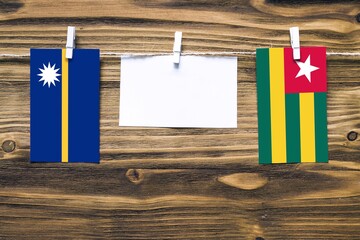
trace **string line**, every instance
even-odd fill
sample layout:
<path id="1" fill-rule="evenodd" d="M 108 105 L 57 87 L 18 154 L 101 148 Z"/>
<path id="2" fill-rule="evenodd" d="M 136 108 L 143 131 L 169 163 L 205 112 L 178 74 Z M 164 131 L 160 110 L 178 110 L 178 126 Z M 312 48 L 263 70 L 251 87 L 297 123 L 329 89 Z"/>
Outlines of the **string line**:
<path id="1" fill-rule="evenodd" d="M 257 53 L 254 51 L 239 51 L 237 52 L 182 52 L 181 55 L 186 56 L 186 55 L 201 56 L 233 56 L 250 55 L 254 55 Z M 142 53 L 120 52 L 100 52 L 100 56 L 112 56 L 119 57 L 124 56 L 128 57 L 135 56 L 166 56 L 174 54 L 171 52 L 154 52 Z M 329 56 L 360 56 L 360 52 L 327 52 L 326 55 Z M 0 57 L 5 58 L 17 58 L 30 57 L 30 54 L 0 54 Z"/>

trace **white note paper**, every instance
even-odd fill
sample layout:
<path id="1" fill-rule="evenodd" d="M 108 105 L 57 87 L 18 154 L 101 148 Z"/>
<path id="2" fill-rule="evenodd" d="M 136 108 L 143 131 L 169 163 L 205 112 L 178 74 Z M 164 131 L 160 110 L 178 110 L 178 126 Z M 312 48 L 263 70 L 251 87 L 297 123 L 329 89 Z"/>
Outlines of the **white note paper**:
<path id="1" fill-rule="evenodd" d="M 166 127 L 193 128 L 237 128 L 237 57 L 181 56 L 180 64 L 174 64 L 171 56 L 132 57 L 127 56 L 121 58 L 120 112 L 119 121 L 120 126 Z"/>

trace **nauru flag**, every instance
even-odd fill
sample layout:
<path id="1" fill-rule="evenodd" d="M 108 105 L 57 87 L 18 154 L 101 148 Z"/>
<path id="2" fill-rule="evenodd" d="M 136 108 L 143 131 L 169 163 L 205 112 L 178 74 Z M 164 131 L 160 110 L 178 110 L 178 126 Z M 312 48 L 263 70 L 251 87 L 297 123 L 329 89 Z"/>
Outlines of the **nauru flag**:
<path id="1" fill-rule="evenodd" d="M 65 54 L 66 49 L 31 49 L 30 56 L 30 162 L 86 162 L 99 163 L 99 90 L 100 68 L 99 49 L 74 49 L 72 59 L 66 59 Z"/>
<path id="2" fill-rule="evenodd" d="M 279 48 L 257 49 L 256 54 L 257 91 L 258 107 L 258 125 L 259 159 L 259 164 L 284 163 L 315 162 L 328 162 L 327 116 L 326 107 L 327 78 L 326 75 L 326 47 L 301 47 L 301 59 L 298 61 L 293 60 L 292 48 Z"/>

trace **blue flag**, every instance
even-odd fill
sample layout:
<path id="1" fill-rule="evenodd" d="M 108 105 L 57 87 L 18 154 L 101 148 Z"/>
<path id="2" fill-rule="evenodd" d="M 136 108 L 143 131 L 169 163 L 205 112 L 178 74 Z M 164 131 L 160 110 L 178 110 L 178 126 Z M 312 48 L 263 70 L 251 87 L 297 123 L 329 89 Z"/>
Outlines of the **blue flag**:
<path id="1" fill-rule="evenodd" d="M 99 163 L 99 95 L 100 61 L 98 49 L 74 49 L 72 59 L 66 59 L 65 54 L 65 49 L 31 49 L 30 54 L 30 95 L 31 99 L 30 108 L 30 113 L 31 117 L 30 124 L 30 162 L 86 162 Z"/>

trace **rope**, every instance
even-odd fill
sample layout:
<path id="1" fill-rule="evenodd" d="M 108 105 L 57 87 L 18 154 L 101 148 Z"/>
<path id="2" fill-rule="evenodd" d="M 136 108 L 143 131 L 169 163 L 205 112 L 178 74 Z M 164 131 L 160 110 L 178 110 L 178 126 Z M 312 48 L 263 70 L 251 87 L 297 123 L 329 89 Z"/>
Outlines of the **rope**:
<path id="1" fill-rule="evenodd" d="M 257 53 L 254 51 L 240 51 L 238 52 L 182 52 L 181 55 L 186 56 L 186 55 L 201 56 L 233 56 L 250 55 L 254 55 Z M 125 56 L 129 57 L 132 56 L 162 56 L 171 55 L 174 53 L 170 52 L 158 52 L 140 53 L 118 52 L 102 52 L 101 51 L 100 56 L 114 56 L 118 57 Z M 327 52 L 327 56 L 360 56 L 360 52 Z M 0 57 L 5 58 L 23 58 L 30 57 L 30 54 L 0 54 Z"/>

